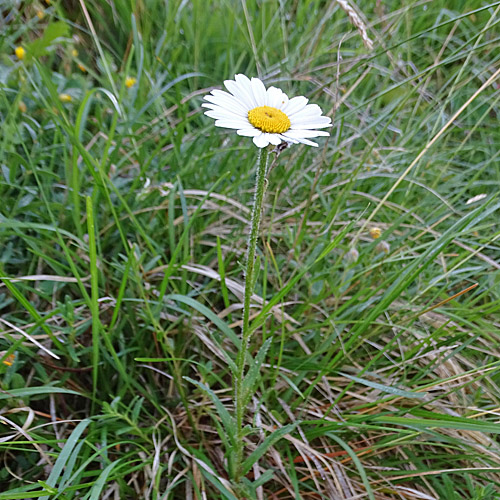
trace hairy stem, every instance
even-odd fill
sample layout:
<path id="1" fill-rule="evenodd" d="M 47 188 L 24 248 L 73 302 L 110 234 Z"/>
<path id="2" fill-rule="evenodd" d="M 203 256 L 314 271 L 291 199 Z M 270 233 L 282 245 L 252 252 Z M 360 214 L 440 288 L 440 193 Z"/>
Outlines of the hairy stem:
<path id="1" fill-rule="evenodd" d="M 263 201 L 266 187 L 266 176 L 269 154 L 267 149 L 261 149 L 257 167 L 255 187 L 246 260 L 242 337 L 241 346 L 237 356 L 237 372 L 235 378 L 235 392 L 236 436 L 234 460 L 235 474 L 235 482 L 239 482 L 241 478 L 241 468 L 243 462 L 244 442 L 244 420 L 245 404 L 243 390 L 243 383 L 245 372 L 245 360 L 252 331 L 249 324 L 250 312 L 250 304 L 255 282 L 255 257 L 261 219 Z"/>

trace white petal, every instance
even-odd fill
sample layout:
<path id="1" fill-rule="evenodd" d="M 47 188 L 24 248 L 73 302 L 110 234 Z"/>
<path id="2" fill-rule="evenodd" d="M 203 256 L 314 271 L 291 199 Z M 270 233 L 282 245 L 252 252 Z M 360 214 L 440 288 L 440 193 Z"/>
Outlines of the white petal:
<path id="1" fill-rule="evenodd" d="M 204 113 L 205 115 L 215 119 L 227 119 L 242 120 L 246 121 L 246 118 L 223 109 L 219 108 L 220 109 L 211 110 L 207 111 Z"/>
<path id="2" fill-rule="evenodd" d="M 251 81 L 251 86 L 253 94 L 254 97 L 259 106 L 262 106 L 266 104 L 266 89 L 264 85 L 260 79 L 256 78 L 252 78 Z"/>
<path id="3" fill-rule="evenodd" d="M 269 142 L 271 144 L 275 145 L 279 145 L 282 141 L 278 134 L 270 133 L 266 133 L 266 138 Z"/>
<path id="4" fill-rule="evenodd" d="M 270 87 L 267 91 L 267 97 L 266 102 L 268 106 L 274 107 L 281 110 L 285 107 L 289 100 L 287 95 L 281 90 L 275 87 Z"/>
<path id="5" fill-rule="evenodd" d="M 262 148 L 266 147 L 269 143 L 269 142 L 266 136 L 267 134 L 262 133 L 259 135 L 254 137 L 253 140 L 254 143 L 257 147 Z"/>
<path id="6" fill-rule="evenodd" d="M 288 132 L 282 135 L 287 142 L 295 143 L 294 144 L 300 143 L 311 146 L 317 147 L 319 145 L 318 144 L 301 137 L 296 138 L 290 137 L 287 136 Z"/>
<path id="7" fill-rule="evenodd" d="M 299 120 L 294 117 L 293 119 L 290 119 L 291 123 L 291 129 L 307 129 L 324 128 L 332 126 L 330 117 L 316 117 L 308 119 L 303 120 Z"/>
<path id="8" fill-rule="evenodd" d="M 237 134 L 241 136 L 254 137 L 261 134 L 261 131 L 257 129 L 252 127 L 253 128 L 246 128 L 238 130 L 237 129 Z"/>
<path id="9" fill-rule="evenodd" d="M 321 127 L 330 126 L 332 125 L 330 117 L 321 116 L 317 117 L 306 117 L 303 119 L 299 119 L 294 116 L 290 120 L 292 127 L 299 128 L 301 124 L 309 125 L 316 124 Z"/>
<path id="10" fill-rule="evenodd" d="M 332 127 L 330 123 L 322 125 L 317 123 L 312 124 L 314 123 L 308 124 L 301 123 L 295 126 L 292 125 L 290 129 L 288 130 L 313 130 Z"/>
<path id="11" fill-rule="evenodd" d="M 237 117 L 241 119 L 247 119 L 247 116 L 236 113 L 231 110 L 226 109 L 219 106 L 208 104 L 207 105 L 202 107 L 207 108 L 204 113 L 211 112 L 232 116 Z"/>
<path id="12" fill-rule="evenodd" d="M 238 120 L 234 119 L 235 120 L 225 119 L 217 119 L 215 123 L 215 127 L 216 126 L 224 128 L 239 129 L 243 129 L 248 127 L 248 123 L 243 122 L 242 120 Z"/>
<path id="13" fill-rule="evenodd" d="M 248 102 L 252 104 L 252 108 L 259 106 L 259 104 L 254 97 L 250 80 L 245 75 L 241 74 L 235 75 L 235 80 L 240 90 L 245 96 Z"/>
<path id="14" fill-rule="evenodd" d="M 288 104 L 281 110 L 289 117 L 293 114 L 301 110 L 307 105 L 308 101 L 308 99 L 302 96 L 298 96 L 289 100 Z"/>
<path id="15" fill-rule="evenodd" d="M 219 111 L 222 113 L 231 113 L 232 115 L 239 116 L 248 116 L 246 115 L 240 115 L 242 114 L 236 112 L 229 108 L 226 108 L 222 106 L 218 106 L 217 104 L 213 104 L 210 102 L 204 102 L 201 106 L 202 108 L 206 108 L 212 111 Z"/>
<path id="16" fill-rule="evenodd" d="M 325 131 L 311 130 L 305 130 L 301 129 L 299 130 L 295 130 L 289 129 L 288 131 L 283 134 L 283 135 L 291 137 L 296 139 L 299 140 L 302 138 L 310 138 L 322 136 L 329 136 L 330 134 L 329 133 Z"/>
<path id="17" fill-rule="evenodd" d="M 298 144 L 300 142 L 295 139 L 290 138 L 285 136 L 281 134 L 279 136 L 282 140 L 283 141 L 294 144 Z"/>
<path id="18" fill-rule="evenodd" d="M 297 111 L 289 112 L 288 113 L 288 117 L 295 116 L 302 116 L 307 117 L 316 116 L 320 116 L 322 115 L 322 111 L 320 107 L 318 105 L 314 104 L 310 104 L 306 106 L 304 106 L 306 107 Z"/>
<path id="19" fill-rule="evenodd" d="M 219 110 L 227 112 L 230 112 L 239 116 L 248 116 L 248 112 L 242 113 L 233 107 L 223 106 L 217 104 L 209 103 L 202 103 L 201 107 L 209 108 L 210 109 L 215 110 Z"/>
<path id="20" fill-rule="evenodd" d="M 241 85 L 232 80 L 226 80 L 224 83 L 226 87 L 231 93 L 243 106 L 249 110 L 254 108 L 255 106 L 253 101 L 253 97 L 249 95 Z"/>
<path id="21" fill-rule="evenodd" d="M 210 103 L 202 103 L 200 107 L 207 108 L 210 110 L 219 110 L 227 112 L 232 112 L 232 110 L 223 106 L 220 106 L 216 104 Z"/>
<path id="22" fill-rule="evenodd" d="M 318 144 L 314 142 L 310 141 L 306 139 L 300 139 L 299 142 L 303 144 L 315 147 L 318 147 Z"/>
<path id="23" fill-rule="evenodd" d="M 244 114 L 248 112 L 249 108 L 245 107 L 243 103 L 229 93 L 221 91 L 218 91 L 218 93 L 213 95 L 208 95 L 204 97 L 205 100 L 213 104 Z"/>

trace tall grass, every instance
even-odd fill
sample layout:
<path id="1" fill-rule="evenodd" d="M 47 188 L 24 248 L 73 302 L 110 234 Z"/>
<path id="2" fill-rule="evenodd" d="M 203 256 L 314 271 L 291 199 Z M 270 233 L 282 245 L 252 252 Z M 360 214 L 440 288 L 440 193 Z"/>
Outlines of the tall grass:
<path id="1" fill-rule="evenodd" d="M 464 1 L 343 2 L 299 1 L 87 1 L 71 2 L 4 2 L 0 7 L 0 198 L 0 367 L 1 437 L 0 499 L 226 499 L 243 498 L 495 499 L 500 491 L 499 394 L 500 263 L 499 42 L 500 2 Z M 270 172 L 258 248 L 256 285 L 249 314 L 253 335 L 250 353 L 260 364 L 252 373 L 253 396 L 247 408 L 243 485 L 235 486 L 229 462 L 235 447 L 230 433 L 234 411 L 231 369 L 240 341 L 244 295 L 243 268 L 255 166 L 255 150 L 247 139 L 217 129 L 201 114 L 201 97 L 237 72 L 259 77 L 293 95 L 305 95 L 335 118 L 331 136 L 318 150 L 301 146 L 286 149 Z M 27 49 L 23 61 L 14 54 L 18 45 Z M 127 75 L 137 79 L 132 88 L 125 85 Z M 373 50 L 364 46 L 363 35 L 373 41 Z"/>

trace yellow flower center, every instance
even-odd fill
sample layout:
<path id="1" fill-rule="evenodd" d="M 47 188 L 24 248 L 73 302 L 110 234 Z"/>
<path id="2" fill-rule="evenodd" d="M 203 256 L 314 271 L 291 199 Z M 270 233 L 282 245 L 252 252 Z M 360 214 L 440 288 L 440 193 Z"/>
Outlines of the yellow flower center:
<path id="1" fill-rule="evenodd" d="M 263 132 L 270 133 L 285 133 L 291 126 L 291 122 L 287 115 L 280 110 L 276 108 L 268 106 L 260 106 L 248 111 L 248 119 L 253 126 Z"/>

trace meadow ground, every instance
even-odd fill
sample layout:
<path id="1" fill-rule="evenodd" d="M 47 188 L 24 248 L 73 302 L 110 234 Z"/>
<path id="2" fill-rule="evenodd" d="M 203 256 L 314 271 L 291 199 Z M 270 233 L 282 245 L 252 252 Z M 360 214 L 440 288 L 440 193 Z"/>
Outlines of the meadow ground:
<path id="1" fill-rule="evenodd" d="M 472 499 L 500 499 L 500 345 L 500 125 L 500 3 L 475 0 L 394 1 L 244 0 L 3 1 L 0 5 L 0 454 L 0 500 L 36 498 L 70 500 L 125 499 Z M 253 333 L 247 358 L 250 364 L 244 458 L 235 468 L 234 369 L 241 330 L 245 256 L 257 150 L 250 139 L 219 128 L 201 112 L 202 97 L 239 72 L 317 102 L 333 121 L 330 138 L 318 138 L 319 148 L 297 145 L 282 151 L 269 173 L 256 261 L 258 271 L 250 316 Z"/>

